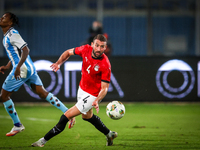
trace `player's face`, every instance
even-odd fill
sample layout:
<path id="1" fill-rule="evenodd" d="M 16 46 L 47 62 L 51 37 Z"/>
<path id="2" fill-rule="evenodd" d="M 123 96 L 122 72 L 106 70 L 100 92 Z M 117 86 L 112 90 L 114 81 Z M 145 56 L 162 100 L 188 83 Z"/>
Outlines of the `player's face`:
<path id="1" fill-rule="evenodd" d="M 102 57 L 101 56 L 104 52 L 106 48 L 107 47 L 106 42 L 101 41 L 97 39 L 95 39 L 94 43 L 92 42 L 91 46 L 93 47 L 93 51 L 92 56 L 96 58 Z"/>
<path id="2" fill-rule="evenodd" d="M 12 25 L 12 21 L 10 19 L 10 15 L 8 14 L 4 14 L 0 19 L 0 26 L 3 27 L 11 26 Z"/>

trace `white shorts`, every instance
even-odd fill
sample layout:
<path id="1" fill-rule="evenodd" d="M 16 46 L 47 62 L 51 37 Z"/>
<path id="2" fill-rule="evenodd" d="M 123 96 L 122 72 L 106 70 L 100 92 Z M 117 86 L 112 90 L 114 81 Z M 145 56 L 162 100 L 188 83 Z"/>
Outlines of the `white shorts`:
<path id="1" fill-rule="evenodd" d="M 75 105 L 82 114 L 86 114 L 91 108 L 93 108 L 92 104 L 93 102 L 96 98 L 96 97 L 84 91 L 79 87 L 77 97 L 77 103 Z"/>

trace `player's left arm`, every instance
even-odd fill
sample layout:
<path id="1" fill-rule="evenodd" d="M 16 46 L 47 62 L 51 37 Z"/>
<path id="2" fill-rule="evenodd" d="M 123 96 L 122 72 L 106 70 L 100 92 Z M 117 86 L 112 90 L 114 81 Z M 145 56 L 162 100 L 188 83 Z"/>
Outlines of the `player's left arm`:
<path id="1" fill-rule="evenodd" d="M 21 49 L 22 50 L 21 57 L 21 58 L 16 68 L 14 75 L 16 80 L 19 80 L 21 78 L 20 75 L 20 69 L 22 65 L 25 61 L 28 55 L 30 50 L 28 50 L 30 49 L 26 46 Z"/>
<path id="2" fill-rule="evenodd" d="M 109 82 L 101 81 L 101 89 L 97 97 L 93 103 L 92 102 L 92 106 L 94 106 L 98 114 L 99 110 L 99 106 L 98 103 L 105 97 L 108 91 L 109 86 Z"/>

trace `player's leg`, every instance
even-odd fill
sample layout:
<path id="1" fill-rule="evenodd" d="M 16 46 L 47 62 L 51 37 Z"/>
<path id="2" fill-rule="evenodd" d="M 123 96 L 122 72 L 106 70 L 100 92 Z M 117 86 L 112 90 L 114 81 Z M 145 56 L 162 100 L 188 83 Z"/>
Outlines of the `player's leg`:
<path id="1" fill-rule="evenodd" d="M 55 136 L 62 132 L 65 128 L 67 123 L 69 120 L 70 119 L 71 119 L 80 114 L 80 111 L 76 108 L 78 107 L 74 106 L 73 107 L 69 109 L 69 110 L 64 113 L 65 114 L 61 116 L 59 121 L 56 125 L 56 126 L 53 127 L 44 137 L 40 139 L 36 142 L 31 145 L 34 147 L 43 147 L 45 143 Z"/>
<path id="2" fill-rule="evenodd" d="M 11 98 L 10 100 L 10 94 L 11 96 L 12 92 L 9 92 L 3 89 L 2 88 L 0 98 L 3 102 L 5 108 L 7 112 L 10 116 L 13 122 L 14 126 L 9 133 L 6 134 L 6 136 L 13 136 L 22 131 L 25 129 L 23 125 L 21 123 L 17 113 L 15 109 L 14 103 L 13 102 Z"/>
<path id="3" fill-rule="evenodd" d="M 82 119 L 91 123 L 91 124 L 95 126 L 95 128 L 101 132 L 105 135 L 107 135 L 110 131 L 104 124 L 99 117 L 93 114 L 93 110 L 91 109 L 87 112 L 86 116 L 85 114 L 82 114 Z"/>
<path id="4" fill-rule="evenodd" d="M 83 120 L 87 121 L 94 125 L 97 129 L 105 135 L 107 135 L 110 131 L 103 123 L 99 117 L 93 114 L 93 109 L 92 111 L 93 107 L 92 105 L 93 101 L 97 98 L 96 97 L 84 91 L 79 87 L 78 92 L 78 98 L 77 96 L 78 102 L 77 101 L 76 106 L 82 114 L 82 116 Z"/>
<path id="5" fill-rule="evenodd" d="M 32 90 L 40 96 L 40 98 L 47 100 L 48 102 L 54 106 L 59 109 L 64 113 L 69 109 L 55 96 L 51 93 L 46 91 L 43 86 L 32 84 L 31 85 Z M 77 119 L 73 118 L 69 120 L 69 123 L 68 128 L 70 129 L 75 125 L 76 121 L 76 120 Z"/>
<path id="6" fill-rule="evenodd" d="M 39 97 L 46 100 L 51 104 L 62 111 L 64 113 L 69 109 L 55 96 L 50 92 L 47 92 L 45 88 L 43 86 L 42 82 L 40 78 L 37 74 L 38 73 L 36 73 L 27 80 L 26 83 L 33 91 L 34 92 L 39 95 Z M 68 128 L 71 129 L 74 125 L 76 121 L 75 122 L 75 118 L 72 118 L 69 122 Z"/>
<path id="7" fill-rule="evenodd" d="M 34 92 L 40 96 L 40 98 L 47 100 L 48 102 L 54 106 L 59 109 L 64 113 L 69 109 L 55 96 L 51 93 L 46 91 L 43 86 L 39 85 L 31 84 L 31 87 Z M 76 121 L 75 118 L 71 118 L 73 119 L 70 119 L 68 128 L 71 129 L 74 125 Z"/>
<path id="8" fill-rule="evenodd" d="M 47 92 L 42 85 L 31 84 L 31 87 L 33 91 L 34 92 L 39 95 L 39 97 L 46 100 L 51 104 L 62 111 L 64 113 L 69 109 L 55 96 L 50 92 Z"/>
<path id="9" fill-rule="evenodd" d="M 68 121 L 69 121 L 67 117 L 63 114 L 60 118 L 59 122 L 42 138 L 40 138 L 40 139 L 31 145 L 34 147 L 43 147 L 48 140 L 49 140 L 60 133 L 64 130 Z"/>
<path id="10" fill-rule="evenodd" d="M 80 88 L 79 87 L 78 94 L 78 98 L 77 96 L 78 102 L 76 104 L 77 107 L 82 114 L 82 117 L 84 120 L 89 122 L 97 128 L 95 129 L 97 129 L 105 135 L 106 135 L 107 139 L 107 145 L 109 146 L 113 144 L 113 140 L 116 136 L 117 138 L 117 132 L 113 132 L 108 129 L 103 123 L 99 117 L 93 114 L 93 108 L 92 104 L 96 97 L 84 91 Z"/>
<path id="11" fill-rule="evenodd" d="M 34 92 L 38 95 L 39 95 L 39 97 L 46 100 L 51 104 L 62 111 L 63 113 L 67 111 L 68 109 L 60 100 L 51 93 L 46 91 L 40 78 L 36 72 L 35 74 L 30 77 L 26 82 L 26 83 L 32 90 Z"/>
<path id="12" fill-rule="evenodd" d="M 68 121 L 81 113 L 80 112 L 76 107 L 77 106 L 74 106 L 72 107 L 62 115 L 59 121 L 54 128 L 51 129 L 44 137 L 45 140 L 47 141 L 51 139 L 53 137 L 62 132 L 65 128 Z"/>
<path id="13" fill-rule="evenodd" d="M 24 81 L 20 79 L 21 80 L 16 80 L 12 78 L 12 75 L 8 75 L 6 79 L 3 84 L 1 91 L 0 98 L 3 103 L 5 108 L 7 112 L 10 116 L 13 122 L 14 126 L 9 133 L 6 134 L 6 136 L 13 136 L 20 132 L 24 130 L 25 128 L 20 121 L 20 120 L 17 113 L 13 102 L 11 98 L 10 97 L 13 92 L 13 91 L 17 91 L 21 86 L 22 84 L 23 86 Z"/>
<path id="14" fill-rule="evenodd" d="M 64 113 L 68 108 L 56 97 L 51 93 L 46 91 L 40 78 L 36 72 L 35 74 L 30 77 L 25 83 L 29 86 L 29 89 L 30 87 L 32 91 L 38 95 L 39 95 L 39 97 L 46 100 L 54 106 L 59 109 Z"/>
<path id="15" fill-rule="evenodd" d="M 99 117 L 93 114 L 93 110 L 91 109 L 87 112 L 86 116 L 85 114 L 82 114 L 83 121 L 84 120 L 90 122 L 94 127 L 95 125 L 95 128 L 105 135 L 107 139 L 107 144 L 105 145 L 110 146 L 113 144 L 113 139 L 117 137 L 117 132 L 114 132 L 108 129 L 104 124 Z"/>

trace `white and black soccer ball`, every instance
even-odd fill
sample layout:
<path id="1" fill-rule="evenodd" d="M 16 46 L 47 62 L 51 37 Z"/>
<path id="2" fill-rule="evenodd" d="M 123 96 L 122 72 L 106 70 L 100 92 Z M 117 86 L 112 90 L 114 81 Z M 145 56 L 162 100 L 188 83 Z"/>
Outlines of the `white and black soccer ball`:
<path id="1" fill-rule="evenodd" d="M 118 101 L 113 101 L 109 103 L 106 108 L 106 113 L 108 116 L 109 117 L 112 119 L 117 120 L 123 117 L 125 113 L 125 107 L 122 102 Z"/>

